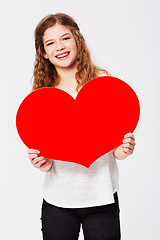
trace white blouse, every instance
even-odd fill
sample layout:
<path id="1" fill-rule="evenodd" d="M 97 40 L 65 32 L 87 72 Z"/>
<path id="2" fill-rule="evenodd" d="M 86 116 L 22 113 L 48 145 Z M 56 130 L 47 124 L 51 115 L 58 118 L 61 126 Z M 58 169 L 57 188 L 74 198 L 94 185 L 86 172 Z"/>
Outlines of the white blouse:
<path id="1" fill-rule="evenodd" d="M 43 198 L 49 203 L 59 207 L 70 208 L 80 208 L 97 206 L 109 204 L 114 203 L 114 199 L 113 195 L 116 191 L 119 192 L 118 177 L 118 170 L 116 160 L 113 154 L 113 150 L 97 159 L 89 168 L 87 168 L 79 164 L 57 160 L 53 160 L 52 168 L 46 173 L 43 188 Z M 77 94 L 69 94 L 75 99 Z"/>

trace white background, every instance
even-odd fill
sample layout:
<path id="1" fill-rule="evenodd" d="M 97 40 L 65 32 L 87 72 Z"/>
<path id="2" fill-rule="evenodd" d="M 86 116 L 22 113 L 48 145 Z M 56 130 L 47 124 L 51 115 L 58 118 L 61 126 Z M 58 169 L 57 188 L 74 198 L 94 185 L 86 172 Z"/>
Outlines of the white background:
<path id="1" fill-rule="evenodd" d="M 35 55 L 33 32 L 38 22 L 45 16 L 51 13 L 62 12 L 69 14 L 78 22 L 82 33 L 92 54 L 93 60 L 96 64 L 108 70 L 115 76 L 127 82 L 135 91 L 139 97 L 141 108 L 140 120 L 134 134 L 136 138 L 136 149 L 133 155 L 122 161 L 118 161 L 120 177 L 120 195 L 122 240 L 160 240 L 159 220 L 160 208 L 160 202 L 159 185 L 160 181 L 159 126 L 160 118 L 159 107 L 160 99 L 158 95 L 160 87 L 159 80 L 160 58 L 160 2 L 156 0 L 120 0 L 78 1 L 69 0 L 53 1 L 48 0 L 42 1 L 7 1 L 1 1 L 0 8 L 0 83 L 0 110 L 1 114 L 0 123 L 0 159 L 1 163 L 0 178 L 0 239 L 5 240 L 26 240 L 31 239 L 38 240 L 42 239 L 41 235 L 40 216 L 42 197 L 41 191 L 45 174 L 33 168 L 27 157 L 27 150 L 16 132 L 15 121 L 16 112 L 21 102 L 31 90 L 31 79 L 33 71 L 34 53 Z M 35 111 L 35 115 L 29 117 L 41 118 L 40 113 Z M 83 240 L 82 231 L 79 239 Z M 125 108 L 125 102 L 122 107 Z"/>

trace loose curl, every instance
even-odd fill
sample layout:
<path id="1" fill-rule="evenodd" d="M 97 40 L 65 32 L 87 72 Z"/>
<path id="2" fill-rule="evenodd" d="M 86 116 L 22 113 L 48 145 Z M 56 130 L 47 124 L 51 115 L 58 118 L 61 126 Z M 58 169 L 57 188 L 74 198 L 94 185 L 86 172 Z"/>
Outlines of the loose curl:
<path id="1" fill-rule="evenodd" d="M 36 58 L 35 58 L 33 78 L 34 79 L 32 87 L 32 91 L 33 91 L 39 88 L 46 87 L 54 87 L 59 84 L 59 77 L 55 67 L 49 60 L 44 58 L 44 54 L 45 52 L 43 42 L 43 37 L 45 30 L 53 26 L 58 23 L 69 28 L 72 33 L 77 45 L 78 52 L 76 61 L 77 63 L 77 71 L 75 76 L 77 83 L 77 87 L 76 89 L 77 93 L 79 88 L 92 79 L 98 77 L 100 72 L 104 72 L 105 74 L 110 76 L 111 74 L 107 71 L 94 65 L 92 62 L 90 53 L 86 45 L 85 40 L 81 33 L 77 24 L 71 17 L 63 13 L 52 14 L 48 15 L 41 20 L 37 26 L 34 33 L 35 39 Z"/>

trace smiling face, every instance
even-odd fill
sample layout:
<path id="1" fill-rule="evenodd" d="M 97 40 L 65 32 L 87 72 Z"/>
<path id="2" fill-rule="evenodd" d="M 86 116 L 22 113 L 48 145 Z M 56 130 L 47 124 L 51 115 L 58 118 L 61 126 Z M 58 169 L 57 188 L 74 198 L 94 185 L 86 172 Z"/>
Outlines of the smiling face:
<path id="1" fill-rule="evenodd" d="M 76 60 L 78 52 L 76 43 L 71 31 L 70 31 L 68 27 L 61 25 L 56 23 L 55 25 L 49 28 L 44 32 L 43 39 L 44 50 L 45 50 L 44 56 L 45 58 L 50 60 L 50 61 L 55 67 L 58 72 L 59 67 L 60 68 L 71 68 L 76 66 Z"/>

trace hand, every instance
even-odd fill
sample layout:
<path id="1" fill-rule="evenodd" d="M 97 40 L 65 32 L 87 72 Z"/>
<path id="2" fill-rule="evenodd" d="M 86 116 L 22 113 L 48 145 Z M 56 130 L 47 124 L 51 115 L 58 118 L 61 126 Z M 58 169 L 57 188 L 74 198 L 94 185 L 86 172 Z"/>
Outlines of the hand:
<path id="1" fill-rule="evenodd" d="M 121 145 L 124 152 L 125 153 L 128 155 L 132 154 L 134 150 L 136 144 L 135 142 L 135 138 L 133 134 L 131 133 L 129 133 L 125 135 L 123 140 L 123 144 Z"/>
<path id="2" fill-rule="evenodd" d="M 50 159 L 45 158 L 41 156 L 39 156 L 40 152 L 38 150 L 32 149 L 28 149 L 28 158 L 30 159 L 31 163 L 35 168 L 39 168 L 40 170 L 45 172 L 49 171 L 52 165 L 52 160 Z"/>
<path id="3" fill-rule="evenodd" d="M 123 140 L 123 144 L 121 145 L 115 149 L 113 151 L 115 158 L 120 160 L 121 159 L 125 159 L 127 156 L 132 154 L 134 150 L 136 144 L 135 142 L 135 138 L 133 134 L 131 133 L 129 133 L 125 135 Z"/>

